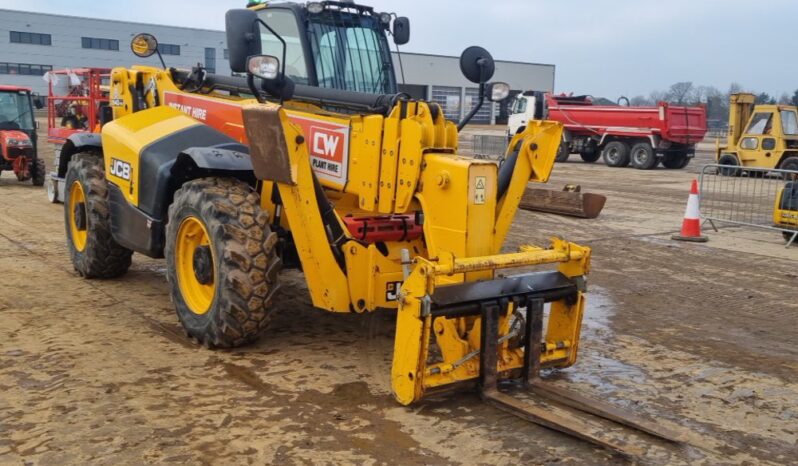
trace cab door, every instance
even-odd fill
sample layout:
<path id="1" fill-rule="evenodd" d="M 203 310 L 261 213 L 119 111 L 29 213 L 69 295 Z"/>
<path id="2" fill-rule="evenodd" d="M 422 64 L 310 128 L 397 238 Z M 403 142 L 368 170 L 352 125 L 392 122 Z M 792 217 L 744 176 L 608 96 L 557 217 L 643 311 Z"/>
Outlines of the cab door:
<path id="1" fill-rule="evenodd" d="M 773 168 L 778 161 L 780 134 L 780 120 L 775 110 L 759 110 L 751 116 L 746 130 L 739 140 L 738 153 L 742 165 L 756 167 Z"/>

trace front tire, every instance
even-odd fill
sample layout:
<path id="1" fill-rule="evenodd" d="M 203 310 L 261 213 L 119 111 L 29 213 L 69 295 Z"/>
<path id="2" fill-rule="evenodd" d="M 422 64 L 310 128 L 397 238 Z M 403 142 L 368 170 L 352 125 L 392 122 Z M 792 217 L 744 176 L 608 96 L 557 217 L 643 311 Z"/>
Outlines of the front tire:
<path id="1" fill-rule="evenodd" d="M 629 147 L 627 144 L 621 141 L 610 141 L 604 148 L 602 152 L 602 156 L 606 164 L 611 167 L 624 167 L 628 166 L 630 162 Z"/>
<path id="2" fill-rule="evenodd" d="M 567 161 L 570 155 L 570 149 L 568 143 L 562 141 L 558 148 L 557 154 L 555 159 L 555 163 L 556 162 L 562 163 Z"/>
<path id="3" fill-rule="evenodd" d="M 166 229 L 167 276 L 171 289 L 171 295 L 178 317 L 188 334 L 207 347 L 228 348 L 240 346 L 255 341 L 268 324 L 272 311 L 272 300 L 279 288 L 278 275 L 281 265 L 275 249 L 278 236 L 269 229 L 267 213 L 260 209 L 259 199 L 244 182 L 226 178 L 204 178 L 185 183 L 176 193 L 169 211 L 169 222 Z"/>
<path id="4" fill-rule="evenodd" d="M 718 174 L 722 176 L 736 177 L 741 175 L 742 171 L 739 167 L 740 167 L 740 163 L 736 156 L 731 154 L 723 154 L 718 161 L 718 165 L 723 166 L 718 168 Z"/>
<path id="5" fill-rule="evenodd" d="M 112 238 L 110 226 L 110 211 L 107 196 L 108 189 L 104 175 L 102 159 L 93 153 L 78 153 L 69 164 L 66 181 L 64 208 L 67 243 L 73 265 L 76 271 L 85 278 L 113 278 L 123 275 L 131 265 L 132 251 L 121 246 Z"/>
<path id="6" fill-rule="evenodd" d="M 631 163 L 634 168 L 642 170 L 650 170 L 655 168 L 658 163 L 658 159 L 651 144 L 647 142 L 641 142 L 636 144 L 632 147 L 630 156 L 631 158 Z"/>
<path id="7" fill-rule="evenodd" d="M 33 163 L 32 170 L 32 184 L 35 186 L 43 186 L 45 182 L 46 170 L 46 166 L 44 160 L 37 157 Z"/>

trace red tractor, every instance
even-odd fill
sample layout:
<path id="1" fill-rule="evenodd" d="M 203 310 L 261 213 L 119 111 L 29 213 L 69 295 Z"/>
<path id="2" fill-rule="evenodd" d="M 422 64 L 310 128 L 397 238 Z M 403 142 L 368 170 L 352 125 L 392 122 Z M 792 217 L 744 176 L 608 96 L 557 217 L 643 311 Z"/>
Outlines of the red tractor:
<path id="1" fill-rule="evenodd" d="M 44 160 L 37 158 L 37 136 L 36 131 L 37 125 L 33 114 L 34 101 L 30 88 L 0 85 L 0 172 L 7 170 L 13 171 L 19 181 L 25 181 L 32 180 L 33 185 L 41 186 L 45 183 L 46 172 Z M 41 108 L 40 102 L 36 99 L 36 108 Z"/>

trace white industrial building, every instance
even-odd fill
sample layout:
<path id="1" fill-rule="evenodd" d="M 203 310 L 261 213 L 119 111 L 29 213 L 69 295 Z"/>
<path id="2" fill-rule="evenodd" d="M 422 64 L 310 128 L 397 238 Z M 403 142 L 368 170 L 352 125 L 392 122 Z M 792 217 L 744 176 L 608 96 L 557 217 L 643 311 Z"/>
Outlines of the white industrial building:
<path id="1" fill-rule="evenodd" d="M 27 86 L 42 94 L 47 93 L 47 84 L 41 77 L 46 71 L 66 68 L 127 66 L 143 62 L 130 51 L 129 42 L 136 33 L 146 32 L 155 35 L 159 41 L 161 53 L 168 66 L 189 67 L 199 63 L 217 74 L 230 74 L 227 58 L 226 39 L 223 31 L 141 23 L 0 9 L 0 84 Z M 468 111 L 478 92 L 474 84 L 461 77 L 458 57 L 402 52 L 401 67 L 395 52 L 394 62 L 400 89 L 415 97 L 439 102 L 450 119 L 458 120 Z M 531 89 L 549 91 L 554 89 L 555 65 L 496 60 L 495 80 L 508 82 L 514 91 Z M 472 122 L 487 123 L 503 120 L 506 114 L 506 105 L 485 105 Z M 146 60 L 157 65 L 157 56 Z"/>

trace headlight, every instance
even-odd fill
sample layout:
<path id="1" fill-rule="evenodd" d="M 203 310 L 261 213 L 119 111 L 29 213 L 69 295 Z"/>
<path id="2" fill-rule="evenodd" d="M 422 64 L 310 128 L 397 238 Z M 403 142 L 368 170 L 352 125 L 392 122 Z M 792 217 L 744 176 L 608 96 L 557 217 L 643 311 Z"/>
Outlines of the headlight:
<path id="1" fill-rule="evenodd" d="M 7 144 L 10 146 L 15 146 L 19 145 L 19 140 L 14 138 L 11 138 L 7 139 Z"/>
<path id="2" fill-rule="evenodd" d="M 273 56 L 265 55 L 257 55 L 249 57 L 247 64 L 248 71 L 253 75 L 265 80 L 272 80 L 277 78 L 279 74 L 279 59 Z"/>
<path id="3" fill-rule="evenodd" d="M 311 2 L 307 4 L 307 11 L 312 14 L 316 14 L 320 13 L 324 10 L 324 6 L 322 3 L 318 2 Z"/>
<path id="4" fill-rule="evenodd" d="M 502 82 L 496 82 L 491 84 L 490 95 L 490 100 L 494 102 L 498 102 L 503 100 L 508 97 L 510 92 L 510 88 L 509 84 Z"/>

